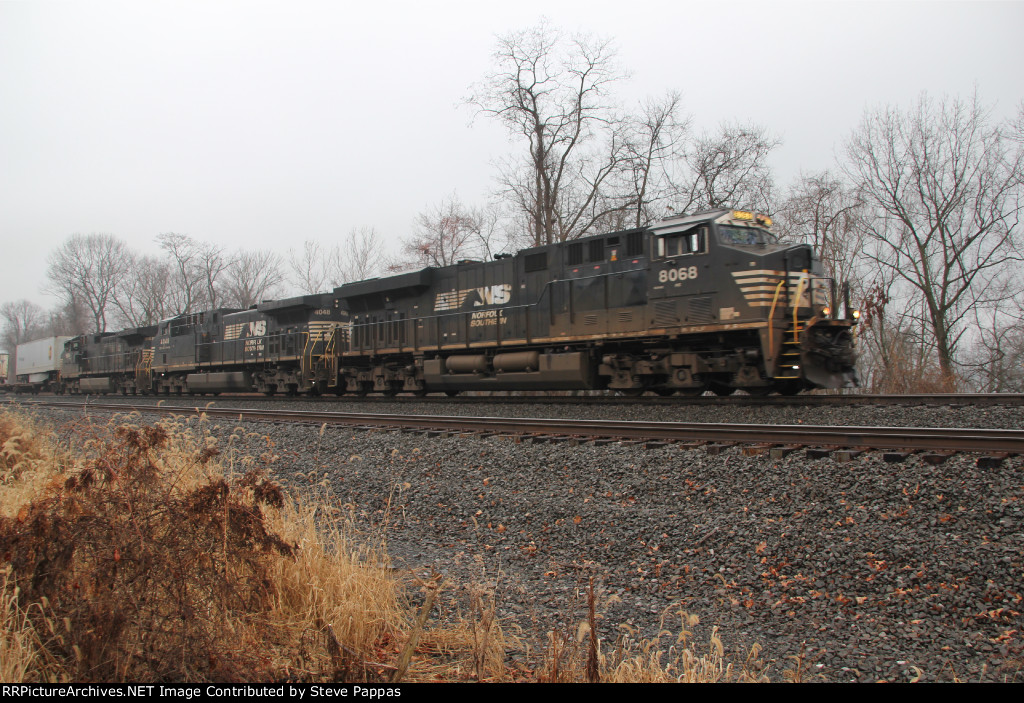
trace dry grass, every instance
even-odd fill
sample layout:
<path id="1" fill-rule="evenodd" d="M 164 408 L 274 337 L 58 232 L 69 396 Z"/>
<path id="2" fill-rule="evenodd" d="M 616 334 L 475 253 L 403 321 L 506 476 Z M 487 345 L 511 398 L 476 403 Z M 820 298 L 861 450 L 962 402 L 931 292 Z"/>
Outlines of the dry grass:
<path id="1" fill-rule="evenodd" d="M 128 416 L 100 426 L 84 422 L 64 431 L 67 442 L 24 415 L 3 411 L 0 415 L 0 558 L 5 573 L 0 588 L 0 675 L 3 681 L 510 681 L 720 681 L 759 680 L 755 669 L 727 664 L 716 636 L 707 655 L 696 655 L 686 641 L 690 617 L 683 613 L 680 634 L 671 646 L 621 637 L 607 654 L 597 636 L 596 599 L 591 586 L 590 613 L 575 637 L 552 635 L 545 660 L 534 673 L 521 663 L 510 674 L 506 654 L 512 641 L 497 618 L 493 594 L 475 585 L 468 587 L 468 612 L 431 623 L 434 607 L 457 587 L 434 576 L 405 587 L 391 570 L 382 540 L 357 533 L 352 519 L 328 500 L 305 502 L 285 495 L 261 470 L 275 459 L 271 440 L 236 428 L 220 440 L 204 419 L 145 426 Z M 241 439 L 264 441 L 265 451 L 254 453 L 240 450 Z"/>
<path id="2" fill-rule="evenodd" d="M 49 482 L 62 473 L 67 457 L 57 450 L 52 434 L 28 416 L 3 409 L 0 413 L 0 517 L 14 517 L 25 504 L 44 492 Z"/>
<path id="3" fill-rule="evenodd" d="M 671 683 L 767 682 L 766 668 L 760 660 L 760 648 L 755 645 L 737 666 L 727 660 L 723 643 L 715 628 L 712 632 L 705 653 L 699 653 L 691 643 L 691 628 L 699 623 L 699 618 L 681 609 L 668 609 L 662 619 L 662 629 L 657 638 L 638 640 L 627 626 L 620 626 L 621 633 L 610 648 L 606 648 L 598 630 L 597 599 L 592 581 L 588 594 L 588 618 L 578 625 L 574 638 L 567 634 L 549 633 L 549 643 L 539 680 L 549 682 Z M 665 628 L 668 616 L 678 617 L 680 622 L 673 628 Z"/>
<path id="4" fill-rule="evenodd" d="M 206 428 L 168 423 L 142 427 L 120 420 L 106 427 L 78 426 L 75 446 L 59 450 L 32 421 L 6 413 L 0 419 L 5 449 L 3 510 L 0 519 L 0 552 L 8 574 L 4 586 L 4 680 L 147 681 L 385 680 L 394 645 L 409 627 L 409 606 L 380 552 L 352 546 L 335 517 L 290 500 L 252 465 L 259 462 L 234 451 L 234 433 L 223 452 Z"/>
<path id="5" fill-rule="evenodd" d="M 24 682 L 32 670 L 38 668 L 39 651 L 34 628 L 27 615 L 18 605 L 18 588 L 10 586 L 6 573 L 0 588 L 0 681 L 9 682 Z"/>

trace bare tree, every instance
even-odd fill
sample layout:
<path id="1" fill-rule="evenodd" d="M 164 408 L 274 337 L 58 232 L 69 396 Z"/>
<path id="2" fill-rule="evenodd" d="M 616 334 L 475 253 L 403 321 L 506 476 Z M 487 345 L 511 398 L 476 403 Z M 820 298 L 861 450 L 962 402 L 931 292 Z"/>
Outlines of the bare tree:
<path id="1" fill-rule="evenodd" d="M 200 243 L 197 263 L 203 282 L 204 295 L 203 299 L 204 307 L 212 309 L 224 306 L 224 302 L 223 277 L 231 263 L 231 258 L 223 247 L 212 243 Z"/>
<path id="2" fill-rule="evenodd" d="M 821 260 L 825 274 L 834 280 L 838 291 L 847 283 L 857 288 L 857 271 L 864 242 L 863 205 L 857 191 L 833 173 L 825 171 L 816 174 L 801 175 L 791 187 L 777 220 L 780 237 L 793 241 L 804 241 L 812 245 L 815 253 Z"/>
<path id="3" fill-rule="evenodd" d="M 158 235 L 157 242 L 168 258 L 168 263 L 173 274 L 167 291 L 168 299 L 167 308 L 175 315 L 197 310 L 221 307 L 224 299 L 221 277 L 232 262 L 223 247 L 212 243 L 198 241 L 187 235 L 172 233 Z"/>
<path id="4" fill-rule="evenodd" d="M 668 92 L 661 100 L 648 99 L 642 104 L 640 113 L 626 118 L 624 136 L 625 159 L 622 175 L 631 210 L 629 222 L 624 220 L 614 229 L 644 226 L 663 215 L 668 200 L 677 188 L 668 169 L 669 164 L 682 157 L 685 137 L 691 121 L 680 114 L 682 98 L 680 92 Z"/>
<path id="5" fill-rule="evenodd" d="M 335 247 L 336 254 L 333 259 L 329 283 L 333 287 L 349 282 L 363 280 L 379 275 L 384 265 L 383 245 L 379 234 L 374 227 L 365 226 L 351 229 L 341 248 Z"/>
<path id="6" fill-rule="evenodd" d="M 774 180 L 766 158 L 782 143 L 761 126 L 723 123 L 717 133 L 704 133 L 689 145 L 681 166 L 683 173 L 678 177 L 682 184 L 678 194 L 678 205 L 681 212 L 723 207 L 740 207 L 751 208 L 767 214 L 774 213 Z"/>
<path id="7" fill-rule="evenodd" d="M 226 282 L 225 305 L 241 308 L 248 308 L 275 294 L 278 288 L 285 280 L 280 257 L 276 253 L 266 250 L 241 250 L 234 257 L 225 272 Z"/>
<path id="8" fill-rule="evenodd" d="M 864 253 L 911 294 L 922 297 L 922 323 L 929 334 L 947 387 L 955 384 L 956 348 L 965 330 L 965 315 L 973 306 L 993 304 L 1007 294 L 1004 279 L 1010 264 L 1020 259 L 1018 223 L 1021 212 L 1022 150 L 1007 140 L 1000 126 L 992 126 L 976 95 L 971 100 L 944 100 L 937 106 L 925 95 L 909 113 L 889 107 L 868 115 L 847 143 L 848 172 L 857 183 L 870 215 L 865 221 L 869 245 Z"/>
<path id="9" fill-rule="evenodd" d="M 874 393 L 940 392 L 947 389 L 943 375 L 936 361 L 934 340 L 922 333 L 923 329 L 920 323 L 920 298 L 895 298 L 899 285 L 890 271 L 875 270 L 872 278 L 865 283 L 859 297 L 861 316 L 858 334 L 860 357 L 859 363 L 864 387 Z"/>
<path id="10" fill-rule="evenodd" d="M 1009 121 L 1008 128 L 1008 138 L 1019 144 L 1024 144 L 1024 101 L 1018 104 L 1018 108 L 1016 116 Z"/>
<path id="11" fill-rule="evenodd" d="M 46 319 L 43 309 L 38 305 L 26 299 L 22 299 L 17 301 L 4 303 L 0 308 L 0 315 L 4 322 L 2 337 L 2 347 L 13 354 L 17 345 L 40 336 Z"/>
<path id="12" fill-rule="evenodd" d="M 92 317 L 93 332 L 105 332 L 107 327 L 107 310 L 114 297 L 114 292 L 129 268 L 131 260 L 127 245 L 111 234 L 74 234 L 48 257 L 48 290 L 58 295 L 68 304 L 76 300 L 81 301 L 88 309 Z"/>
<path id="13" fill-rule="evenodd" d="M 523 140 L 528 151 L 524 158 L 504 163 L 500 177 L 504 197 L 527 218 L 531 243 L 542 244 L 577 238 L 611 212 L 629 206 L 620 199 L 608 197 L 609 178 L 620 168 L 625 154 L 623 140 L 616 130 L 619 124 L 609 99 L 609 86 L 622 77 L 610 42 L 579 35 L 566 40 L 562 33 L 543 22 L 537 26 L 500 37 L 494 57 L 496 69 L 479 84 L 467 102 L 503 122 L 510 132 Z"/>
<path id="14" fill-rule="evenodd" d="M 204 289 L 203 271 L 200 263 L 201 259 L 202 245 L 187 235 L 175 233 L 162 233 L 157 238 L 157 242 L 167 257 L 171 274 L 170 285 L 164 290 L 167 297 L 167 309 L 174 315 L 189 313 L 201 308 Z"/>
<path id="15" fill-rule="evenodd" d="M 288 268 L 291 274 L 291 280 L 303 295 L 321 292 L 327 288 L 333 261 L 338 255 L 337 246 L 328 251 L 319 243 L 312 240 L 306 240 L 300 253 L 289 248 L 287 259 Z"/>
<path id="16" fill-rule="evenodd" d="M 306 240 L 300 253 L 289 249 L 287 260 L 291 281 L 302 294 L 310 294 L 324 291 L 352 281 L 364 280 L 379 274 L 384 265 L 383 246 L 374 227 L 352 228 L 342 242 L 328 248 L 316 241 Z"/>
<path id="17" fill-rule="evenodd" d="M 124 324 L 135 327 L 154 324 L 160 320 L 186 311 L 179 307 L 181 300 L 174 295 L 179 290 L 170 262 L 149 256 L 134 255 L 129 271 L 116 289 L 114 301 Z"/>
<path id="18" fill-rule="evenodd" d="M 89 314 L 78 298 L 76 298 L 51 310 L 47 313 L 48 321 L 46 333 L 52 336 L 73 336 L 85 333 L 89 326 Z"/>
<path id="19" fill-rule="evenodd" d="M 1009 299 L 988 309 L 977 308 L 971 311 L 977 332 L 974 339 L 961 363 L 965 376 L 973 388 L 980 392 L 994 393 L 1005 392 L 1024 392 L 1024 310 L 1019 299 Z"/>
<path id="20" fill-rule="evenodd" d="M 466 207 L 454 193 L 438 205 L 423 212 L 417 217 L 415 234 L 402 242 L 403 259 L 390 265 L 391 270 L 402 270 L 427 266 L 448 266 L 465 259 L 487 259 L 493 255 L 494 236 L 497 230 L 497 219 L 492 211 Z"/>

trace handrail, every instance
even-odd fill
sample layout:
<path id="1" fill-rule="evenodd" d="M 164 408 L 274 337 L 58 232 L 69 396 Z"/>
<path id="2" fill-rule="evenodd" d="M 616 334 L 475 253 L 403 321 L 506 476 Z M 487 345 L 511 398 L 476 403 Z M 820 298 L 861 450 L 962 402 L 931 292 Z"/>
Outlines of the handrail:
<path id="1" fill-rule="evenodd" d="M 774 318 L 774 313 L 782 287 L 786 284 L 786 279 L 782 278 L 779 282 L 774 293 L 773 299 L 768 318 L 769 346 L 769 351 L 774 354 L 773 333 L 774 328 L 772 322 Z"/>
<path id="2" fill-rule="evenodd" d="M 797 289 L 795 297 L 795 302 L 793 306 L 793 326 L 794 342 L 799 342 L 798 325 L 798 312 L 801 300 L 804 290 L 804 286 L 808 279 L 808 275 L 806 273 L 802 273 L 797 284 Z"/>

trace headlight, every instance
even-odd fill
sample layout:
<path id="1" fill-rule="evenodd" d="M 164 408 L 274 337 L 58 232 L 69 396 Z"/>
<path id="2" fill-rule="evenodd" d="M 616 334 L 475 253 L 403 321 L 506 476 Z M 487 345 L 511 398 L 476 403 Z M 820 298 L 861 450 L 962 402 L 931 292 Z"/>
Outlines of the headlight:
<path id="1" fill-rule="evenodd" d="M 859 319 L 861 314 L 860 311 L 855 309 L 852 313 L 852 317 L 855 319 Z"/>

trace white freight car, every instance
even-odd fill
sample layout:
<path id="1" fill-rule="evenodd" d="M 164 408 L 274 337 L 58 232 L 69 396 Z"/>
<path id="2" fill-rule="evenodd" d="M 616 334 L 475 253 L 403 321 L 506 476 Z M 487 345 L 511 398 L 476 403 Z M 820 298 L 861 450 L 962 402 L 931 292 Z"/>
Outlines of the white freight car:
<path id="1" fill-rule="evenodd" d="M 61 357 L 65 342 L 73 337 L 67 336 L 53 336 L 17 345 L 15 359 L 11 377 L 18 386 L 23 386 L 27 384 L 35 390 L 49 390 L 51 383 L 57 380 L 61 366 Z"/>

